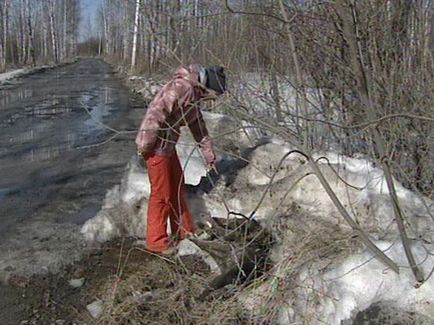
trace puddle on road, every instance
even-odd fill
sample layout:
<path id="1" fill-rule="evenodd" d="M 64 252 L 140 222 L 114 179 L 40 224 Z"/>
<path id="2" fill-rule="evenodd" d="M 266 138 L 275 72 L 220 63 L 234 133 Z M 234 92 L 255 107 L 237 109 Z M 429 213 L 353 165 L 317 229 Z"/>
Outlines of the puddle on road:
<path id="1" fill-rule="evenodd" d="M 3 108 L 13 102 L 13 101 L 22 100 L 33 96 L 33 90 L 28 88 L 18 88 L 16 89 L 10 89 L 12 90 L 4 89 L 0 90 L 0 108 Z"/>
<path id="2" fill-rule="evenodd" d="M 115 104 L 115 100 L 113 96 L 113 89 L 110 87 L 104 87 L 100 94 L 101 98 L 95 103 L 93 96 L 84 94 L 82 96 L 80 103 L 83 107 L 84 110 L 88 113 L 89 117 L 84 123 L 88 128 L 88 131 L 91 132 L 95 130 L 99 130 L 106 129 L 105 122 L 105 117 L 109 116 L 112 111 L 116 110 Z"/>
<path id="3" fill-rule="evenodd" d="M 4 197 L 8 194 L 9 190 L 8 188 L 0 188 L 0 201 L 1 201 L 3 197 Z"/>
<path id="4" fill-rule="evenodd" d="M 116 102 L 118 94 L 113 87 L 105 86 L 104 87 L 82 92 L 73 96 L 67 95 L 50 95 L 46 97 L 33 99 L 22 107 L 18 107 L 6 120 L 7 126 L 13 126 L 21 120 L 34 120 L 20 132 L 13 134 L 6 138 L 8 146 L 18 146 L 24 144 L 34 144 L 34 146 L 23 153 L 21 158 L 33 161 L 50 159 L 58 157 L 61 152 L 73 150 L 78 147 L 90 145 L 100 137 L 103 130 L 107 130 L 105 123 L 110 122 L 110 114 L 119 109 Z M 19 100 L 31 99 L 34 91 L 27 88 L 8 93 L 8 97 L 2 98 L 0 109 L 7 104 Z M 48 135 L 58 139 L 58 143 L 43 140 Z M 68 124 L 67 119 L 71 120 L 72 127 L 63 128 L 63 125 Z M 55 130 L 55 123 L 61 128 L 60 132 Z M 55 121 L 50 124 L 50 120 Z M 4 153 L 4 149 L 0 151 Z"/>
<path id="5" fill-rule="evenodd" d="M 62 216 L 61 220 L 79 220 L 83 222 L 94 215 L 99 208 L 100 202 L 109 188 L 120 181 L 122 164 L 128 162 L 130 156 L 110 156 L 116 152 L 108 154 L 113 146 L 122 146 L 126 150 L 125 144 L 108 143 L 103 146 L 91 147 L 114 135 L 105 126 L 116 128 L 116 124 L 129 119 L 129 94 L 115 78 L 108 65 L 99 60 L 82 60 L 77 64 L 23 78 L 13 87 L 0 90 L 0 189 L 0 207 L 9 219 L 26 220 L 37 218 L 42 212 L 36 207 L 47 206 L 54 212 L 57 203 L 48 204 L 40 200 L 63 201 L 73 198 L 74 211 L 82 211 L 69 217 Z M 0 237 L 7 230 L 0 224 Z M 93 184 L 91 189 L 85 187 L 81 184 Z M 134 129 L 133 125 L 123 125 L 124 128 Z M 18 209 L 16 202 L 25 202 Z M 64 175 L 77 175 L 72 179 Z M 82 208 L 81 201 L 87 202 Z M 77 148 L 93 148 L 83 150 Z M 81 196 L 80 192 L 87 193 Z M 104 159 L 99 158 L 103 154 Z"/>

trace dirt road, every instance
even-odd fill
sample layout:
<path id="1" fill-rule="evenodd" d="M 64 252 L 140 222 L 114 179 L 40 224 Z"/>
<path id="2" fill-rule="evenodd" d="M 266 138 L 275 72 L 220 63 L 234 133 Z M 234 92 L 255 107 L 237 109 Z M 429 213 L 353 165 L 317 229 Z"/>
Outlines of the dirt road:
<path id="1" fill-rule="evenodd" d="M 13 292 L 3 284 L 25 278 L 33 274 L 56 272 L 64 266 L 80 258 L 87 249 L 79 231 L 82 224 L 97 212 L 108 189 L 119 182 L 126 165 L 135 151 L 133 138 L 139 117 L 143 114 L 143 107 L 131 105 L 129 91 L 124 87 L 109 65 L 100 60 L 87 58 L 75 63 L 22 78 L 0 88 L 0 273 L 1 292 Z M 0 323 L 7 324 L 10 319 L 16 319 L 6 296 L 0 297 Z M 131 130 L 131 133 L 118 136 L 108 142 L 103 143 L 115 134 L 106 127 L 118 130 Z"/>

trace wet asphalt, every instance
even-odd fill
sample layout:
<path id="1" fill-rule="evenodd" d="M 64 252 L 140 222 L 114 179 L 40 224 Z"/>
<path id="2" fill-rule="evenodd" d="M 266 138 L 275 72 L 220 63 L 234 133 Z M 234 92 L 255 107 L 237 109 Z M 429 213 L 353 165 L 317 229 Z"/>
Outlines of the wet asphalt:
<path id="1" fill-rule="evenodd" d="M 123 85 L 110 66 L 100 59 L 84 58 L 75 63 L 21 78 L 8 85 L 0 87 L 0 243 L 13 235 L 17 226 L 37 220 L 44 220 L 54 223 L 71 223 L 79 225 L 96 214 L 108 189 L 119 183 L 126 165 L 134 153 L 134 133 L 144 108 L 131 106 L 129 91 Z M 129 133 L 117 135 L 110 128 Z"/>

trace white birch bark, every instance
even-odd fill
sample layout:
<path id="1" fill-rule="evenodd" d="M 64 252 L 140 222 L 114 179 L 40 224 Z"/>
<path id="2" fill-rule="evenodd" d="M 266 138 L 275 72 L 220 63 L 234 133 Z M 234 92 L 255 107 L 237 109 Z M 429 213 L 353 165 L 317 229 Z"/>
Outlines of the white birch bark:
<path id="1" fill-rule="evenodd" d="M 65 0 L 63 2 L 63 31 L 61 43 L 61 59 L 63 59 L 67 57 L 67 41 L 68 37 L 67 32 L 67 8 L 67 1 Z"/>
<path id="2" fill-rule="evenodd" d="M 48 8 L 49 20 L 51 36 L 51 44 L 53 53 L 53 57 L 55 62 L 58 62 L 58 52 L 57 41 L 56 30 L 54 13 L 55 7 L 55 1 L 49 1 L 48 4 Z"/>
<path id="3" fill-rule="evenodd" d="M 49 25 L 46 19 L 43 19 L 43 27 L 42 34 L 43 32 L 42 41 L 42 55 L 44 60 L 46 60 L 48 56 L 48 50 L 49 46 L 48 41 L 48 35 Z"/>
<path id="4" fill-rule="evenodd" d="M 21 0 L 19 4 L 19 34 L 18 38 L 19 40 L 18 55 L 18 59 L 19 63 L 25 63 L 26 43 L 25 21 L 25 5 L 26 7 L 24 0 Z"/>
<path id="5" fill-rule="evenodd" d="M 106 55 L 110 53 L 109 42 L 109 32 L 107 20 L 107 4 L 105 1 L 102 7 L 102 19 L 104 36 L 104 54 L 106 54 Z"/>
<path id="6" fill-rule="evenodd" d="M 34 35 L 32 23 L 31 18 L 31 5 L 29 0 L 25 0 L 25 5 L 27 9 L 27 18 L 26 16 L 27 22 L 28 40 L 27 55 L 27 59 L 30 64 L 35 65 L 36 61 L 35 57 L 34 40 Z"/>
<path id="7" fill-rule="evenodd" d="M 0 43 L 1 46 L 0 51 L 0 70 L 5 70 L 6 66 L 6 61 L 8 41 L 8 20 L 9 22 L 8 15 L 8 1 L 6 0 L 3 2 L 3 6 L 0 8 L 1 10 L 2 28 L 3 32 L 1 36 L 3 38 L 2 39 Z"/>
<path id="8" fill-rule="evenodd" d="M 124 23 L 122 27 L 123 31 L 123 53 L 122 60 L 125 62 L 129 57 L 128 53 L 129 51 L 128 47 L 129 37 L 129 19 L 128 8 L 128 4 L 126 1 L 124 4 L 123 2 L 124 8 L 124 13 L 123 11 L 124 17 L 123 23 L 124 21 Z"/>
<path id="9" fill-rule="evenodd" d="M 139 17 L 140 9 L 140 0 L 136 0 L 135 14 L 134 25 L 133 38 L 131 64 L 131 73 L 133 73 L 136 63 L 137 46 L 138 32 Z"/>

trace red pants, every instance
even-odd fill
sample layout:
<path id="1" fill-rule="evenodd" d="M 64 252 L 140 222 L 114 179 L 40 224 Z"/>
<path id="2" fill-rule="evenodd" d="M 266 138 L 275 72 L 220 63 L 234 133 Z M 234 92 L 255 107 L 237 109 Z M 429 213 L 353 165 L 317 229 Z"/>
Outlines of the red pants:
<path id="1" fill-rule="evenodd" d="M 169 218 L 172 235 L 176 235 L 181 239 L 185 238 L 186 234 L 194 232 L 194 227 L 190 213 L 186 202 L 185 195 L 183 172 L 176 151 L 170 156 L 166 156 L 154 155 L 147 160 L 148 173 L 151 186 L 151 192 L 148 205 L 147 226 L 147 249 L 157 252 L 163 251 L 169 248 L 170 242 L 167 232 L 167 221 Z"/>

